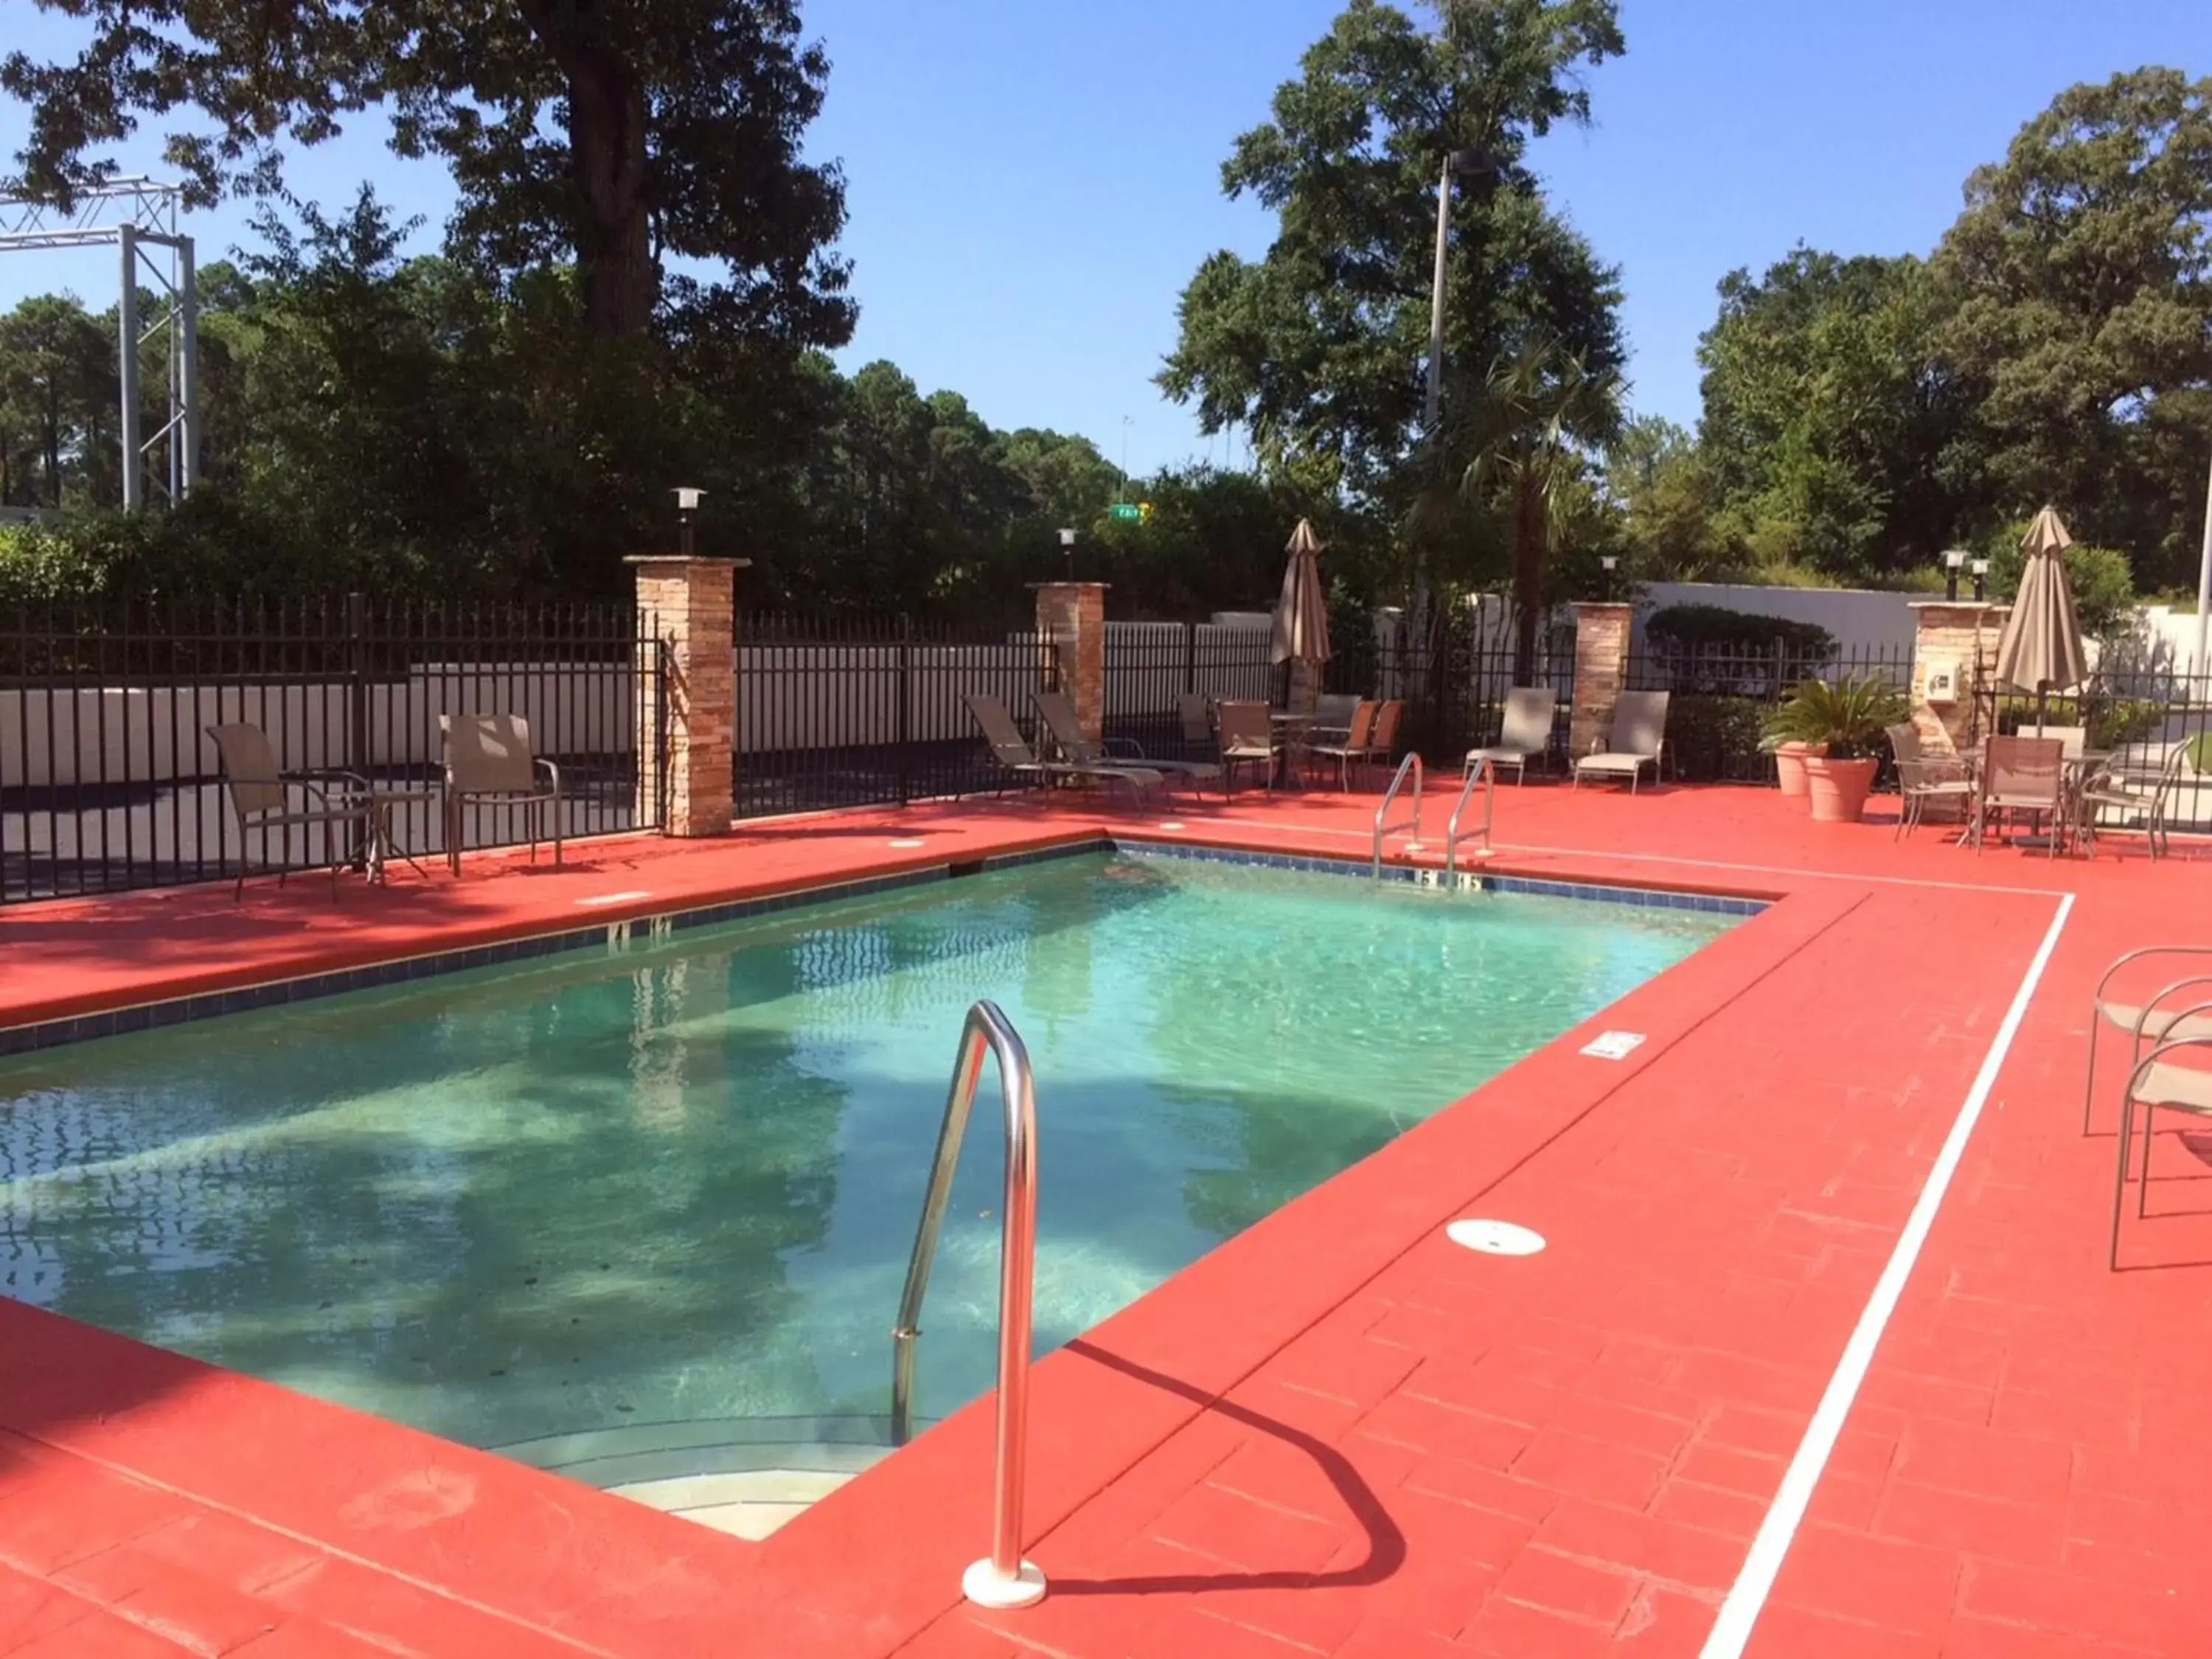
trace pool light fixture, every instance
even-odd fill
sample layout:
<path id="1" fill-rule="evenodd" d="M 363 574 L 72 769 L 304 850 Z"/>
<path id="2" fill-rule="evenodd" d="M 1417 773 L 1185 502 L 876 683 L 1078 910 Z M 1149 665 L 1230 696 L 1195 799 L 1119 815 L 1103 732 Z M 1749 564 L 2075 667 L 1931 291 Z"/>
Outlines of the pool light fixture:
<path id="1" fill-rule="evenodd" d="M 1447 1224 L 1446 1236 L 1454 1243 L 1480 1253 L 1509 1256 L 1528 1256 L 1544 1250 L 1547 1242 L 1540 1234 L 1514 1223 L 1486 1218 L 1463 1218 Z"/>

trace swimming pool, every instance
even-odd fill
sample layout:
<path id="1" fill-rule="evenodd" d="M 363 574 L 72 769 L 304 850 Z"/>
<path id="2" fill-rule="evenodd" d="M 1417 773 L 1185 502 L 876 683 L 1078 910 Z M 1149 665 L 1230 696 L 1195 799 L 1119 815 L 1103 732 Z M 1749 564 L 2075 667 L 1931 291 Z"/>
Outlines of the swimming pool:
<path id="1" fill-rule="evenodd" d="M 1027 1040 L 1037 1078 L 1041 1174 L 1036 1320 L 1040 1350 L 1059 1344 L 1717 935 L 1733 915 L 1517 894 L 1473 895 L 1126 851 L 1067 857 L 784 911 L 621 952 L 580 951 L 83 1043 L 0 1062 L 0 1242 L 8 1295 L 445 1436 L 608 1480 L 638 1479 L 640 1448 L 666 1474 L 728 1443 L 879 1442 L 890 1392 L 890 1332 L 962 1015 L 976 997 L 997 999 Z M 939 1417 L 990 1386 L 998 1242 L 995 1114 L 979 1112 L 945 1227 L 921 1349 L 919 1410 Z"/>

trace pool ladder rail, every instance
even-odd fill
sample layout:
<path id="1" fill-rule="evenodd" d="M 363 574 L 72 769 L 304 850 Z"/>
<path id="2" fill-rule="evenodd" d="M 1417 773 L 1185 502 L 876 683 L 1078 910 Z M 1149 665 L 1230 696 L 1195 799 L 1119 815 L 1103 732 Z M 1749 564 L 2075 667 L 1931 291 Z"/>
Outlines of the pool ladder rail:
<path id="1" fill-rule="evenodd" d="M 1042 1598 L 1047 1586 L 1041 1570 L 1021 1557 L 1028 1393 L 1032 1330 L 1036 1172 L 1035 1085 L 1025 1046 L 1001 1009 L 988 999 L 972 1005 L 964 1024 L 894 1331 L 892 1437 L 897 1445 L 911 1437 L 916 1341 L 932 1266 L 986 1052 L 996 1059 L 1004 1108 L 1006 1139 L 1000 1273 L 994 1501 L 991 1553 L 966 1568 L 961 1585 L 968 1600 L 993 1609 L 1026 1607 Z"/>
<path id="2" fill-rule="evenodd" d="M 1425 767 L 1419 752 L 1409 752 L 1400 764 L 1374 816 L 1370 873 L 1378 879 L 1382 874 L 1383 853 L 1387 836 L 1402 829 L 1411 832 L 1404 849 L 1409 853 L 1421 850 L 1420 826 Z M 1460 835 L 1479 783 L 1481 787 L 1482 814 L 1474 858 L 1491 857 L 1495 798 L 1495 771 L 1491 761 L 1482 758 L 1468 768 L 1447 823 L 1443 866 L 1447 876 L 1455 873 Z M 1392 820 L 1389 814 L 1410 774 L 1412 781 L 1411 811 L 1404 819 Z"/>
<path id="3" fill-rule="evenodd" d="M 1425 769 L 1419 751 L 1409 751 L 1401 763 L 1375 814 L 1370 874 L 1379 880 L 1382 872 L 1383 848 L 1387 836 L 1401 829 L 1412 831 L 1405 849 L 1410 852 L 1419 849 L 1421 802 Z M 1409 817 L 1395 822 L 1388 817 L 1410 773 L 1413 781 L 1412 809 Z"/>
<path id="4" fill-rule="evenodd" d="M 1473 799 L 1477 783 L 1482 784 L 1482 815 L 1478 836 L 1479 844 L 1473 856 L 1479 859 L 1491 856 L 1496 785 L 1494 767 L 1490 759 L 1479 759 L 1468 770 L 1454 809 L 1448 821 L 1445 841 L 1445 870 L 1448 875 L 1455 873 L 1462 825 Z"/>

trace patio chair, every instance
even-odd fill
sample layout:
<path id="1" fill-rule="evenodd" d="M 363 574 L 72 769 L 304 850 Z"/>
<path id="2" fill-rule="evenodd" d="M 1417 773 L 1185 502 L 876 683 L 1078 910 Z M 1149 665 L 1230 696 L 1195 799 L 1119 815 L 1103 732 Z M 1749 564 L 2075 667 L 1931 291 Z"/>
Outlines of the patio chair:
<path id="1" fill-rule="evenodd" d="M 1093 782 L 1103 787 L 1117 782 L 1130 790 L 1133 799 L 1141 799 L 1144 789 L 1163 786 L 1164 775 L 1157 769 L 1109 764 L 1084 765 L 1069 763 L 1048 763 L 1039 759 L 1002 702 L 995 696 L 967 693 L 963 699 L 981 727 L 994 760 L 1018 778 L 1036 783 L 1048 783 L 1056 778 Z"/>
<path id="2" fill-rule="evenodd" d="M 440 724 L 444 745 L 444 786 L 447 848 L 450 872 L 459 874 L 463 811 L 470 805 L 487 802 L 525 809 L 530 830 L 530 855 L 533 863 L 549 808 L 555 866 L 563 863 L 563 814 L 561 779 L 557 764 L 532 752 L 528 720 L 514 714 L 441 714 Z"/>
<path id="3" fill-rule="evenodd" d="M 1517 784 L 1525 782 L 1525 767 L 1531 758 L 1541 760 L 1548 756 L 1556 713 L 1554 693 L 1546 688 L 1515 687 L 1507 690 L 1498 744 L 1468 750 L 1464 763 L 1468 771 L 1485 760 L 1496 769 L 1509 765 L 1515 767 Z"/>
<path id="4" fill-rule="evenodd" d="M 286 772 L 281 769 L 267 734 L 256 724 L 222 723 L 204 728 L 216 747 L 222 777 L 239 833 L 240 867 L 233 896 L 240 901 L 250 861 L 246 838 L 249 830 L 261 830 L 265 861 L 268 830 L 323 826 L 333 896 L 339 869 L 350 864 L 371 838 L 373 808 L 366 780 L 344 771 Z M 328 785 L 333 781 L 351 789 L 354 797 L 333 803 Z M 334 831 L 342 824 L 355 830 L 341 854 L 333 852 L 341 844 Z M 278 864 L 279 884 L 283 883 L 287 866 Z M 307 805 L 295 805 L 295 793 Z"/>
<path id="5" fill-rule="evenodd" d="M 2148 945 L 2125 952 L 2109 964 L 2093 991 L 2093 1010 L 2087 1054 L 2082 1132 L 2086 1136 L 2091 1130 L 2099 1036 L 2106 1027 L 2128 1034 L 2131 1040 L 2130 1068 L 2141 1061 L 2142 1043 L 2212 1036 L 2212 1016 L 2183 1016 L 2180 1001 L 2212 994 L 2212 945 Z M 2166 967 L 2152 969 L 2143 981 L 2179 972 L 2148 997 L 2114 988 L 2113 981 L 2136 964 L 2168 963 Z M 2185 971 L 2192 965 L 2205 971 Z"/>
<path id="6" fill-rule="evenodd" d="M 2100 831 L 2099 817 L 2109 812 L 2119 815 L 2124 823 L 2140 818 L 2145 830 L 2150 856 L 2154 860 L 2171 848 L 2165 815 L 2188 758 L 2188 744 L 2174 744 L 2157 772 L 2147 780 L 2141 773 L 2108 764 L 2087 780 L 2078 796 L 2077 834 L 2092 858 Z"/>
<path id="7" fill-rule="evenodd" d="M 1338 760 L 1340 790 L 1348 790 L 1349 769 L 1354 762 L 1366 759 L 1382 704 L 1374 702 L 1357 702 L 1346 728 L 1337 741 L 1309 742 L 1300 744 L 1303 757 Z"/>
<path id="8" fill-rule="evenodd" d="M 2027 814 L 2031 819 L 2049 818 L 2046 851 L 2054 859 L 2061 836 L 2063 799 L 2064 748 L 2058 739 L 1994 736 L 1987 739 L 1978 796 L 1972 817 L 1973 842 L 1978 853 L 1983 845 L 1991 814 Z"/>
<path id="9" fill-rule="evenodd" d="M 1386 768 L 1395 757 L 1399 747 L 1398 733 L 1407 706 L 1404 699 L 1389 699 L 1381 702 L 1376 710 L 1361 760 L 1366 764 L 1378 764 Z"/>
<path id="10" fill-rule="evenodd" d="M 2014 735 L 2024 738 L 2058 741 L 2062 745 L 2064 759 L 2079 760 L 2087 747 L 2087 731 L 2084 726 L 2022 726 Z"/>
<path id="11" fill-rule="evenodd" d="M 1121 756 L 1110 752 L 1108 746 L 1083 734 L 1075 707 L 1064 692 L 1040 691 L 1033 693 L 1032 701 L 1061 757 L 1078 766 L 1094 767 L 1130 764 L 1171 778 L 1180 777 L 1197 784 L 1219 778 L 1219 767 L 1215 762 L 1151 758 L 1146 756 L 1140 745 L 1129 739 L 1112 740 L 1130 752 Z"/>
<path id="12" fill-rule="evenodd" d="M 2137 1219 L 2147 1218 L 2156 1113 L 2161 1109 L 2183 1112 L 2198 1119 L 2212 1117 L 2212 1069 L 2203 1068 L 2212 1059 L 2212 1031 L 2175 1036 L 2158 1044 L 2135 1066 L 2124 1094 L 2118 1136 L 2116 1182 L 2108 1264 L 2116 1272 L 2124 1195 L 2129 1176 L 2135 1109 L 2142 1108 L 2142 1163 L 2138 1193 Z M 2179 1011 L 2181 1019 L 2202 1021 L 2212 1018 L 2212 1002 L 2195 1004 Z"/>
<path id="13" fill-rule="evenodd" d="M 1311 719 L 1305 729 L 1305 736 L 1315 744 L 1341 744 L 1350 734 L 1354 714 L 1364 702 L 1370 701 L 1352 694 L 1330 694 L 1316 699 Z"/>
<path id="14" fill-rule="evenodd" d="M 1963 820 L 1971 805 L 1975 786 L 1964 757 L 1955 755 L 1929 754 L 1925 750 L 1917 727 L 1908 721 L 1886 727 L 1896 763 L 1900 791 L 1900 810 L 1894 838 L 1900 838 L 1919 824 L 1929 801 L 1957 801 Z"/>
<path id="15" fill-rule="evenodd" d="M 1621 693 L 1613 712 L 1609 733 L 1602 749 L 1577 758 L 1572 780 L 1577 787 L 1585 775 L 1601 779 L 1626 777 L 1635 793 L 1644 767 L 1650 766 L 1656 781 L 1662 757 L 1669 696 L 1668 692 L 1631 692 Z"/>
<path id="16" fill-rule="evenodd" d="M 1203 694 L 1185 693 L 1179 696 L 1177 703 L 1182 739 L 1187 747 L 1209 751 L 1214 744 L 1212 703 Z"/>
<path id="17" fill-rule="evenodd" d="M 1267 703 L 1255 701 L 1225 701 L 1217 704 L 1219 766 L 1225 798 L 1232 787 L 1237 766 L 1258 765 L 1263 769 L 1268 786 L 1273 787 L 1279 752 Z"/>

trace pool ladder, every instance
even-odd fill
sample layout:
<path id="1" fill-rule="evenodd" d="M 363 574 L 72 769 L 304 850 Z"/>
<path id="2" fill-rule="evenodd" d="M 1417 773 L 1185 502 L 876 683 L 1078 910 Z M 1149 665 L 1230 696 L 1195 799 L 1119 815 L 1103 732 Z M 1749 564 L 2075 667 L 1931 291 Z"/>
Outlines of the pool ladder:
<path id="1" fill-rule="evenodd" d="M 892 1436 L 902 1445 L 911 1436 L 916 1341 L 928 1279 L 986 1052 L 996 1058 L 1004 1107 L 1006 1140 L 1000 1297 L 994 1503 L 991 1554 L 970 1565 L 963 1575 L 963 1593 L 977 1604 L 1001 1609 L 1030 1605 L 1046 1593 L 1042 1571 L 1021 1558 L 1028 1389 L 1032 1330 L 1036 1169 L 1034 1082 L 1024 1044 L 999 1006 L 987 999 L 972 1005 L 964 1024 L 893 1334 Z"/>
<path id="2" fill-rule="evenodd" d="M 1486 758 L 1479 760 L 1468 769 L 1455 808 L 1448 822 L 1445 842 L 1445 869 L 1447 875 L 1455 872 L 1457 851 L 1462 822 L 1471 804 L 1477 782 L 1482 784 L 1482 814 L 1476 858 L 1491 856 L 1496 781 L 1492 763 Z"/>
<path id="3" fill-rule="evenodd" d="M 1419 752 L 1410 750 L 1401 763 L 1375 814 L 1370 866 L 1371 876 L 1380 879 L 1384 845 L 1388 835 L 1403 828 L 1413 831 L 1406 847 L 1408 851 L 1419 850 L 1421 800 L 1425 769 Z M 1391 821 L 1389 817 L 1390 808 L 1398 797 L 1410 772 L 1413 781 L 1411 816 L 1402 820 Z"/>

